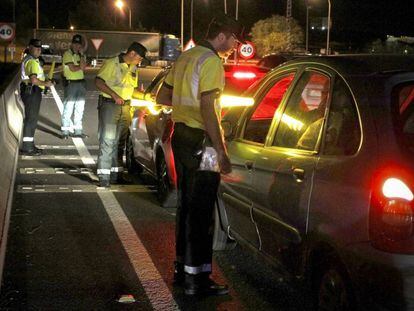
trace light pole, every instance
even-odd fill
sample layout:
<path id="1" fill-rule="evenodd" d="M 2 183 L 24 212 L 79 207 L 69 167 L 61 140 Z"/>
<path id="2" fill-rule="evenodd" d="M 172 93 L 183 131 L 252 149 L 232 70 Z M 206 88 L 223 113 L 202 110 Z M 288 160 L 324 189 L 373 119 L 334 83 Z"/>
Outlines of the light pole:
<path id="1" fill-rule="evenodd" d="M 328 16 L 327 33 L 327 38 L 326 51 L 326 55 L 328 55 L 330 54 L 329 49 L 330 31 L 331 21 L 331 0 L 328 0 Z"/>
<path id="2" fill-rule="evenodd" d="M 36 29 L 39 29 L 39 0 L 36 0 Z"/>
<path id="3" fill-rule="evenodd" d="M 224 0 L 224 12 L 227 16 L 227 2 L 228 1 Z"/>
<path id="4" fill-rule="evenodd" d="M 183 43 L 184 37 L 184 0 L 181 0 L 181 42 L 182 52 L 184 49 L 184 41 Z"/>
<path id="5" fill-rule="evenodd" d="M 238 20 L 238 12 L 239 4 L 239 0 L 236 0 L 236 8 L 235 19 Z"/>
<path id="6" fill-rule="evenodd" d="M 122 10 L 124 6 L 124 4 L 122 0 L 117 0 L 115 4 L 120 10 Z M 131 16 L 131 10 L 130 6 L 127 7 L 129 11 L 129 29 L 132 29 Z"/>
<path id="7" fill-rule="evenodd" d="M 191 0 L 191 7 L 190 22 L 190 39 L 193 39 L 193 8 L 194 0 Z"/>
<path id="8" fill-rule="evenodd" d="M 305 52 L 308 53 L 309 53 L 309 8 L 310 8 L 308 4 L 306 2 L 306 41 Z"/>

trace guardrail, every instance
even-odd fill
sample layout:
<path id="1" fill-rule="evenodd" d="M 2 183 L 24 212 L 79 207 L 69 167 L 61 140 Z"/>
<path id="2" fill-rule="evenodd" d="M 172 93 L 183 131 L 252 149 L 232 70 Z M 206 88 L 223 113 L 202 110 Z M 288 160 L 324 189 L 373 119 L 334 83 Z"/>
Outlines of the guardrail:
<path id="1" fill-rule="evenodd" d="M 7 242 L 8 229 L 13 198 L 14 185 L 16 173 L 19 147 L 21 138 L 24 113 L 24 108 L 19 96 L 20 70 L 20 64 L 10 64 L 0 64 L 0 157 L 1 161 L 0 170 L 0 281 L 1 281 Z"/>

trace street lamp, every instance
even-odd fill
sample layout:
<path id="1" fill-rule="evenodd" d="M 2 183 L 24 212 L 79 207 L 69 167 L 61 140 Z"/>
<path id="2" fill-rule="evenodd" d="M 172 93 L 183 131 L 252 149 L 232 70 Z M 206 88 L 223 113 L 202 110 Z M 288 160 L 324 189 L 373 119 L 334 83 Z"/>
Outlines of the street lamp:
<path id="1" fill-rule="evenodd" d="M 329 44 L 330 36 L 331 12 L 331 0 L 328 0 L 328 15 L 327 32 L 327 38 L 326 51 L 326 55 L 329 55 Z"/>
<path id="2" fill-rule="evenodd" d="M 39 0 L 36 0 L 36 29 L 39 29 Z"/>
<path id="3" fill-rule="evenodd" d="M 305 52 L 308 53 L 309 53 L 309 11 L 310 7 L 306 1 L 306 41 Z"/>
<path id="4" fill-rule="evenodd" d="M 116 6 L 121 10 L 122 10 L 124 6 L 124 2 L 121 0 L 117 0 L 115 4 L 115 6 Z M 127 7 L 129 11 L 129 29 L 132 29 L 131 16 L 131 10 L 130 6 Z"/>
<path id="5" fill-rule="evenodd" d="M 238 14 L 239 0 L 236 0 L 236 10 L 235 19 L 238 20 Z"/>

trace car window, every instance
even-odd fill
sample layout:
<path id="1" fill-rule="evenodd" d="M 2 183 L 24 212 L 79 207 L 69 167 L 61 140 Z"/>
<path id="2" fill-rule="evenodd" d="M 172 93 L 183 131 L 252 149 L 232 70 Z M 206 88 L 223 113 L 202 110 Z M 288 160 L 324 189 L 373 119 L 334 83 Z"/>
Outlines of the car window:
<path id="1" fill-rule="evenodd" d="M 286 108 L 281 117 L 279 124 L 273 143 L 274 146 L 307 150 L 315 150 L 316 146 L 323 124 L 327 102 L 329 97 L 330 83 L 330 78 L 322 73 L 311 71 L 306 71 L 301 78 L 292 93 L 287 103 Z"/>
<path id="2" fill-rule="evenodd" d="M 351 155 L 355 154 L 359 147 L 361 136 L 361 131 L 356 106 L 349 89 L 341 78 L 337 78 L 334 84 L 331 103 L 330 102 L 329 112 L 324 141 L 324 147 L 323 154 L 328 155 Z"/>
<path id="3" fill-rule="evenodd" d="M 393 93 L 394 94 L 393 99 L 395 127 L 397 131 L 398 136 L 400 145 L 407 151 L 414 152 L 414 82 L 410 82 L 403 85 L 398 86 L 394 88 Z"/>
<path id="4" fill-rule="evenodd" d="M 246 123 L 243 138 L 246 140 L 258 143 L 264 143 L 274 115 L 282 100 L 294 77 L 294 72 L 278 78 L 273 84 L 256 106 Z"/>

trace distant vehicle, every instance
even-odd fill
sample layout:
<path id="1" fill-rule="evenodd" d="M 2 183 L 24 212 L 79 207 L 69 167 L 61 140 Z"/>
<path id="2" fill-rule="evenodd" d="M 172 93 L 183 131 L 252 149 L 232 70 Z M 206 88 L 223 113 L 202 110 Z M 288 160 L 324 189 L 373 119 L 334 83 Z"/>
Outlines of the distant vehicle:
<path id="1" fill-rule="evenodd" d="M 62 62 L 62 56 L 58 54 L 52 49 L 47 45 L 42 45 L 40 58 L 44 61 L 45 64 L 51 64 L 54 60 L 56 64 L 61 64 Z"/>
<path id="2" fill-rule="evenodd" d="M 227 139 L 227 147 L 233 170 L 231 174 L 223 177 L 219 192 L 220 227 L 216 227 L 216 236 L 222 234 L 222 249 L 233 239 L 245 244 L 301 280 L 311 291 L 311 301 L 314 310 L 414 310 L 414 71 L 414 57 L 394 56 L 355 55 L 351 56 L 313 57 L 294 60 L 273 70 L 255 85 L 254 105 L 234 112 L 230 110 L 222 123 Z"/>

